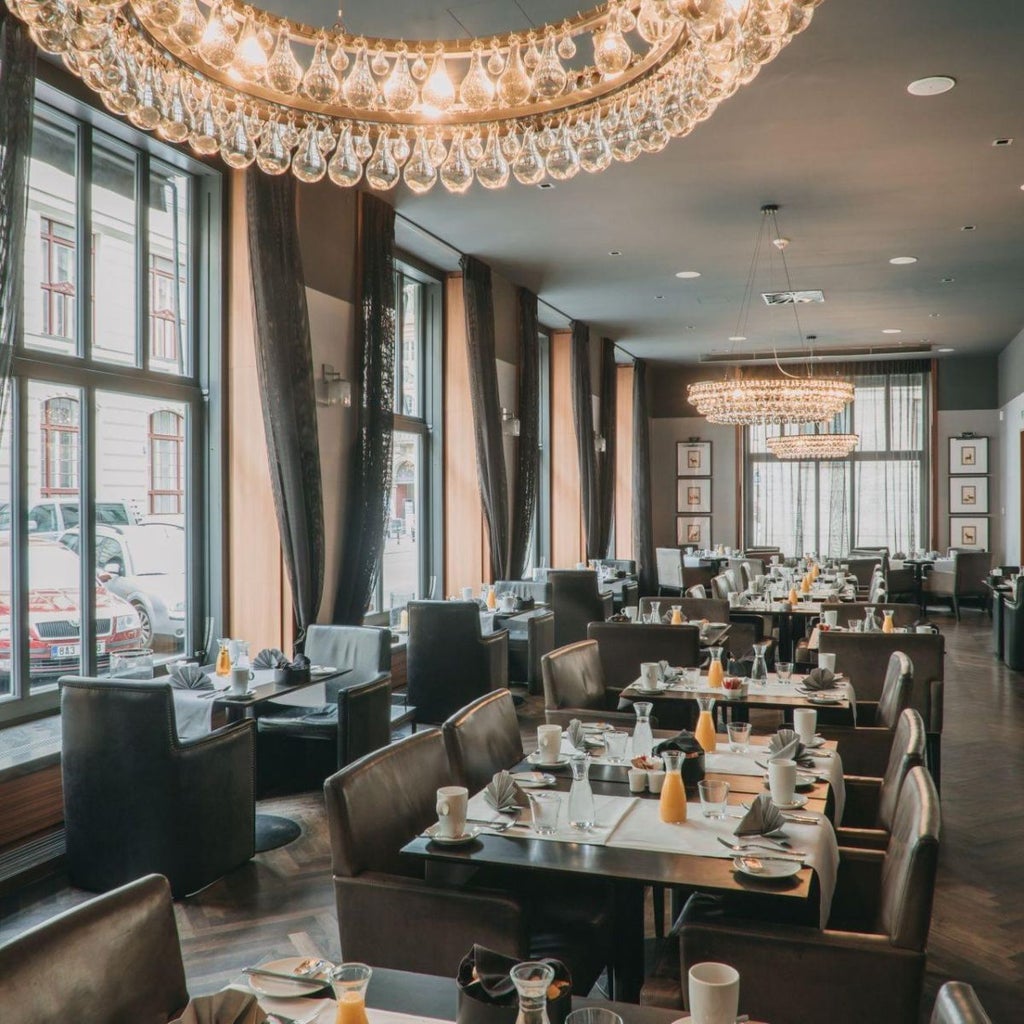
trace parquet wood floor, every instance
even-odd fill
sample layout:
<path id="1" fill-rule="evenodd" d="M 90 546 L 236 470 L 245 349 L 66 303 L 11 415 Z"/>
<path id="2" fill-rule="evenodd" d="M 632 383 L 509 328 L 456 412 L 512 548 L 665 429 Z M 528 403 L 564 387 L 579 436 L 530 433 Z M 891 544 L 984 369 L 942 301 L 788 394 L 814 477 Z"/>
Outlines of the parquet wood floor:
<path id="1" fill-rule="evenodd" d="M 941 864 L 929 947 L 929 966 L 922 1021 L 941 982 L 953 978 L 973 983 L 996 1024 L 1024 1020 L 1024 674 L 1011 673 L 991 656 L 989 620 L 969 609 L 958 626 L 950 619 L 942 623 L 948 645 L 943 771 Z M 195 993 L 214 990 L 235 976 L 239 966 L 274 956 L 317 953 L 336 958 L 339 952 L 322 797 L 316 792 L 261 801 L 259 809 L 292 817 L 303 826 L 303 835 L 288 847 L 255 856 L 254 861 L 196 895 L 177 904 L 176 910 L 190 988 Z M 89 897 L 57 875 L 28 886 L 0 904 L 0 941 Z M 539 699 L 531 698 L 521 713 L 524 733 L 531 733 L 539 718 Z"/>

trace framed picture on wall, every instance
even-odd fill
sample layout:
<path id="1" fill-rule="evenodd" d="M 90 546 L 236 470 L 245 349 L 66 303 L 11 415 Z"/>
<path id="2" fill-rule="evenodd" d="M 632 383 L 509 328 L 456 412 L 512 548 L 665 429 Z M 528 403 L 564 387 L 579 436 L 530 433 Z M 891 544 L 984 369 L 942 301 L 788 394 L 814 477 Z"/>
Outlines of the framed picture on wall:
<path id="1" fill-rule="evenodd" d="M 949 514 L 985 515 L 989 513 L 988 477 L 950 476 L 949 481 Z"/>
<path id="2" fill-rule="evenodd" d="M 688 441 L 686 442 L 677 442 L 677 477 L 702 477 L 711 475 L 711 441 Z"/>
<path id="3" fill-rule="evenodd" d="M 985 517 L 950 516 L 950 534 L 949 547 L 985 551 L 989 550 L 989 519 Z"/>
<path id="4" fill-rule="evenodd" d="M 711 479 L 681 478 L 677 480 L 677 512 L 692 515 L 699 513 L 711 513 Z"/>
<path id="5" fill-rule="evenodd" d="M 985 474 L 989 473 L 988 462 L 988 437 L 960 437 L 949 439 L 949 474 Z"/>
<path id="6" fill-rule="evenodd" d="M 711 544 L 711 516 L 677 515 L 677 544 L 682 547 L 693 546 L 703 549 L 709 548 Z"/>

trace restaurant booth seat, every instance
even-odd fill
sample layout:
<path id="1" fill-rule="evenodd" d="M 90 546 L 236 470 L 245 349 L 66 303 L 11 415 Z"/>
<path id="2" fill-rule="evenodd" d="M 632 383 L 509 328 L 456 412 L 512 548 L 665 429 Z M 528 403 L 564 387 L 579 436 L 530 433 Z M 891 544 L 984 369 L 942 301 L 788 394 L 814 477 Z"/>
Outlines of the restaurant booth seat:
<path id="1" fill-rule="evenodd" d="M 991 1019 L 985 1011 L 972 986 L 962 982 L 948 981 L 940 989 L 935 1002 L 929 1024 L 992 1024 Z"/>
<path id="2" fill-rule="evenodd" d="M 505 689 L 486 694 L 457 712 L 443 723 L 442 732 L 453 776 L 457 784 L 466 786 L 472 794 L 483 789 L 498 771 L 510 769 L 522 760 L 524 755 L 518 719 L 511 693 Z"/>
<path id="3" fill-rule="evenodd" d="M 740 1009 L 754 1020 L 785 1022 L 825 1018 L 832 1024 L 861 1024 L 865 1021 L 913 1022 L 918 1019 L 937 866 L 940 823 L 939 799 L 929 773 L 919 766 L 908 774 L 900 793 L 890 841 L 884 851 L 842 849 L 836 887 L 828 927 L 821 928 L 742 918 L 742 901 L 727 902 L 727 912 L 717 919 L 701 914 L 699 901 L 691 900 L 676 927 L 677 936 L 667 944 L 655 971 L 643 985 L 641 1004 L 675 1009 L 686 1008 L 688 971 L 693 964 L 706 961 L 727 962 L 741 977 Z"/>
<path id="4" fill-rule="evenodd" d="M 409 703 L 416 708 L 416 722 L 438 725 L 459 709 L 485 693 L 508 686 L 508 631 L 500 630 L 485 636 L 481 633 L 480 608 L 474 601 L 412 601 L 408 603 L 407 690 Z"/>
<path id="5" fill-rule="evenodd" d="M 106 891 L 153 872 L 166 876 L 175 899 L 197 891 L 250 860 L 255 849 L 254 723 L 245 721 L 222 727 L 195 741 L 181 742 L 176 731 L 171 685 L 66 676 L 61 682 L 62 777 L 68 873 L 72 885 L 92 891 Z"/>
<path id="6" fill-rule="evenodd" d="M 542 667 L 545 702 L 545 716 L 547 723 L 566 725 L 573 719 L 595 718 L 629 727 L 635 724 L 635 714 L 631 712 L 616 712 L 618 694 L 609 690 L 606 684 L 598 642 L 594 640 L 584 640 L 552 651 L 542 659 Z"/>
<path id="7" fill-rule="evenodd" d="M 934 569 L 925 576 L 922 586 L 922 606 L 926 608 L 937 600 L 949 603 L 958 621 L 960 617 L 960 605 L 964 600 L 976 602 L 981 609 L 987 608 L 989 593 L 983 582 L 988 578 L 992 566 L 993 556 L 990 552 L 955 551 L 950 559 L 936 561 Z"/>
<path id="8" fill-rule="evenodd" d="M 1024 586 L 1018 581 L 1011 595 L 997 599 L 1002 603 L 1002 614 L 993 618 L 1001 618 L 1002 628 L 1002 658 L 1007 667 L 1014 671 L 1024 671 Z"/>
<path id="9" fill-rule="evenodd" d="M 402 847 L 436 821 L 437 789 L 455 782 L 441 729 L 424 729 L 348 765 L 326 781 L 324 786 L 342 959 L 382 967 L 454 978 L 461 961 L 475 943 L 518 958 L 558 957 L 570 967 L 576 992 L 587 993 L 607 963 L 611 929 L 607 890 L 602 882 L 578 888 L 563 885 L 560 897 L 545 889 L 537 896 L 529 886 L 497 884 L 517 880 L 488 870 L 467 880 L 463 874 L 427 869 L 421 859 L 401 855 Z"/>
<path id="10" fill-rule="evenodd" d="M 160 1024 L 177 1018 L 189 1000 L 170 887 L 166 878 L 149 873 L 121 887 L 79 905 L 28 930 L 0 946 L 0 1017 L 15 1024 L 54 1024 L 63 1020 L 79 1024 Z"/>
<path id="11" fill-rule="evenodd" d="M 666 661 L 671 667 L 692 667 L 700 664 L 700 633 L 697 627 L 688 625 L 634 624 L 626 622 L 591 623 L 588 627 L 588 638 L 598 642 L 600 658 L 607 689 L 618 693 L 640 677 L 640 663 Z"/>
<path id="12" fill-rule="evenodd" d="M 551 570 L 547 575 L 552 588 L 551 607 L 554 614 L 554 644 L 557 648 L 586 638 L 588 623 L 595 621 L 606 621 L 614 612 L 614 603 L 612 593 L 599 590 L 598 574 L 591 570 Z"/>

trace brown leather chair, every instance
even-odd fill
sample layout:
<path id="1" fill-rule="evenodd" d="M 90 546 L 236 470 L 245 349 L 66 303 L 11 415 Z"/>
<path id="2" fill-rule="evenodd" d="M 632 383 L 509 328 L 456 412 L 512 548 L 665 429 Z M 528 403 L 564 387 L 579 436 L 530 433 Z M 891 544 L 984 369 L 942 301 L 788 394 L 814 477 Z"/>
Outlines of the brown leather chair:
<path id="1" fill-rule="evenodd" d="M 601 720 L 630 724 L 635 723 L 635 714 L 612 711 L 617 705 L 617 695 L 608 691 L 597 641 L 585 640 L 552 651 L 542 659 L 542 669 L 545 700 L 545 717 L 549 724 L 566 724 L 574 718 L 593 718 L 598 715 Z"/>
<path id="2" fill-rule="evenodd" d="M 610 925 L 606 905 L 600 900 L 581 900 L 571 908 L 545 897 L 532 901 L 530 896 L 433 872 L 428 879 L 423 860 L 401 856 L 400 848 L 436 820 L 436 789 L 454 782 L 441 729 L 425 729 L 358 760 L 329 778 L 324 785 L 342 958 L 375 966 L 454 978 L 462 958 L 475 942 L 519 959 L 555 955 L 569 964 L 576 987 L 586 993 L 607 961 L 607 944 L 594 938 L 608 935 Z M 494 885 L 497 877 L 488 873 L 486 882 Z"/>
<path id="3" fill-rule="evenodd" d="M 738 970 L 742 979 L 740 1010 L 757 1020 L 778 1021 L 809 1020 L 827 1009 L 827 1018 L 835 1024 L 861 1024 L 866 1020 L 911 1022 L 917 1020 L 926 960 L 926 950 L 937 866 L 940 817 L 938 796 L 928 772 L 918 766 L 909 773 L 900 795 L 891 838 L 886 851 L 843 849 L 828 929 L 728 918 L 721 921 L 687 920 L 685 913 L 678 929 L 678 945 L 670 945 L 653 977 L 644 984 L 641 1004 L 685 1009 L 686 986 L 681 983 L 691 965 L 704 961 L 724 961 Z"/>
<path id="4" fill-rule="evenodd" d="M 50 1024 L 65 1020 L 83 1024 L 156 1024 L 178 1018 L 189 998 L 169 884 L 164 877 L 152 873 L 41 923 L 0 946 L 1 1016 L 19 1024 Z"/>
<path id="5" fill-rule="evenodd" d="M 416 708 L 416 722 L 438 725 L 463 706 L 485 693 L 508 686 L 508 631 L 502 630 L 482 636 L 479 605 L 471 601 L 410 601 L 408 605 L 409 625 L 407 655 L 407 692 L 409 704 Z"/>
<path id="6" fill-rule="evenodd" d="M 937 599 L 949 602 L 958 621 L 960 617 L 960 604 L 964 599 L 977 601 L 980 607 L 987 608 L 989 592 L 984 585 L 992 567 L 993 555 L 988 552 L 954 552 L 951 561 L 936 562 L 936 567 L 926 575 L 922 585 L 922 604 L 926 608 Z"/>
<path id="7" fill-rule="evenodd" d="M 866 592 L 870 586 L 875 573 L 876 568 L 881 568 L 882 562 L 879 556 L 870 555 L 861 557 L 851 556 L 845 564 L 848 564 L 848 573 L 856 578 L 858 592 Z"/>
<path id="8" fill-rule="evenodd" d="M 639 616 L 650 615 L 654 603 L 658 603 L 661 620 L 668 623 L 671 606 L 679 605 L 687 621 L 705 619 L 716 622 L 729 622 L 729 611 L 728 601 L 711 598 L 700 598 L 687 596 L 670 598 L 644 597 L 639 600 Z"/>
<path id="9" fill-rule="evenodd" d="M 715 569 L 709 566 L 687 566 L 684 564 L 682 572 L 682 584 L 684 590 L 699 585 L 709 589 L 713 578 L 717 574 Z"/>
<path id="10" fill-rule="evenodd" d="M 225 726 L 196 741 L 179 741 L 170 684 L 70 677 L 61 680 L 62 775 L 68 871 L 72 885 L 96 892 L 107 891 L 151 872 L 165 875 L 176 898 L 195 892 L 250 860 L 255 851 L 254 722 L 246 721 Z"/>
<path id="11" fill-rule="evenodd" d="M 704 585 L 699 584 L 687 588 L 685 595 L 687 598 L 696 599 L 707 599 L 707 593 Z"/>
<path id="12" fill-rule="evenodd" d="M 506 690 L 486 694 L 452 716 L 441 727 L 452 773 L 456 781 L 474 793 L 484 788 L 498 771 L 511 768 L 523 758 L 522 740 L 512 695 Z"/>
<path id="13" fill-rule="evenodd" d="M 863 621 L 867 610 L 871 608 L 880 625 L 883 611 L 888 610 L 893 612 L 893 621 L 896 628 L 911 627 L 920 620 L 920 609 L 916 604 L 857 601 L 858 602 L 826 602 L 822 604 L 822 613 L 829 611 L 837 611 L 837 624 L 845 628 L 849 620 Z"/>
<path id="14" fill-rule="evenodd" d="M 548 609 L 540 606 L 503 620 L 508 633 L 509 666 L 508 671 L 510 681 L 527 684 L 529 694 L 540 694 L 542 690 L 541 658 L 554 648 L 554 614 Z"/>
<path id="15" fill-rule="evenodd" d="M 837 837 L 841 846 L 879 848 L 884 849 L 888 842 L 896 807 L 896 802 L 906 775 L 914 768 L 925 764 L 925 732 L 923 720 L 911 707 L 901 713 L 894 731 L 889 758 L 884 775 L 880 778 L 845 776 L 846 803 L 841 827 L 837 829 Z"/>
<path id="16" fill-rule="evenodd" d="M 888 763 L 895 729 L 902 711 L 909 706 L 914 682 L 914 665 L 904 653 L 898 651 L 891 654 L 885 670 L 882 691 L 875 706 L 857 704 L 857 724 L 852 727 L 821 724 L 819 731 L 827 738 L 836 740 L 839 744 L 845 774 L 881 778 Z"/>
<path id="17" fill-rule="evenodd" d="M 700 634 L 697 626 L 608 622 L 604 623 L 591 623 L 588 627 L 588 638 L 598 642 L 606 688 L 617 693 L 639 678 L 641 662 L 667 661 L 673 667 L 700 665 Z"/>
<path id="18" fill-rule="evenodd" d="M 714 577 L 711 582 L 711 592 L 714 599 L 718 600 L 727 601 L 730 594 L 737 592 L 738 588 L 733 588 L 731 579 L 723 573 Z"/>
<path id="19" fill-rule="evenodd" d="M 588 623 L 595 621 L 605 621 L 613 615 L 614 603 L 612 593 L 599 590 L 597 573 L 590 570 L 551 570 L 548 575 L 552 590 L 551 607 L 555 617 L 554 628 L 554 643 L 556 648 L 585 639 Z"/>
<path id="20" fill-rule="evenodd" d="M 944 984 L 937 995 L 930 1020 L 930 1024 L 991 1024 L 991 1020 L 982 1006 L 972 986 L 962 982 L 951 981 Z"/>
<path id="21" fill-rule="evenodd" d="M 685 585 L 684 581 L 683 552 L 678 548 L 664 548 L 658 547 L 656 551 L 656 562 L 658 595 L 672 595 L 681 594 Z"/>

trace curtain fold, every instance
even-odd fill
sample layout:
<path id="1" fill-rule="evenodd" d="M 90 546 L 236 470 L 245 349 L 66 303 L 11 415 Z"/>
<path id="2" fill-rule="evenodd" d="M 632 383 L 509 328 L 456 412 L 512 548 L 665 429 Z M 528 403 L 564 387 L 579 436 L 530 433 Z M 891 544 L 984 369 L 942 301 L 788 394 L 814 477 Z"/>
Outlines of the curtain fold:
<path id="1" fill-rule="evenodd" d="M 598 518 L 597 541 L 600 558 L 608 557 L 611 544 L 614 512 L 616 456 L 616 392 L 617 384 L 614 341 L 604 337 L 602 345 L 601 388 L 599 423 L 599 433 L 605 438 L 605 451 L 596 456 L 598 465 Z"/>
<path id="2" fill-rule="evenodd" d="M 574 320 L 571 326 L 571 346 L 570 373 L 572 381 L 572 401 L 577 443 L 586 560 L 604 557 L 600 547 L 600 507 L 598 470 L 594 442 L 594 430 L 588 325 Z"/>
<path id="3" fill-rule="evenodd" d="M 256 172 L 246 174 L 248 245 L 255 304 L 256 359 L 274 502 L 299 634 L 295 645 L 301 645 L 307 627 L 316 620 L 322 597 L 324 570 L 324 526 L 313 364 L 303 271 L 296 219 L 296 183 L 291 176 L 274 177 Z"/>
<path id="4" fill-rule="evenodd" d="M 536 294 L 521 286 L 516 292 L 519 370 L 518 377 L 518 415 L 520 426 L 514 475 L 512 483 L 510 570 L 511 578 L 523 578 L 527 570 L 537 504 L 540 454 L 539 449 L 540 375 L 538 339 L 538 310 Z"/>
<path id="5" fill-rule="evenodd" d="M 650 429 L 649 425 L 646 378 L 647 366 L 646 361 L 637 359 L 634 363 L 633 388 L 633 448 L 632 471 L 632 515 L 633 549 L 637 564 L 640 594 L 645 596 L 657 594 L 657 572 L 653 530 L 650 478 Z"/>
<path id="6" fill-rule="evenodd" d="M 508 579 L 510 571 L 510 542 L 507 474 L 504 457 L 501 412 L 498 392 L 495 342 L 492 276 L 489 266 L 472 256 L 463 256 L 460 262 L 463 274 L 464 302 L 471 397 L 474 421 L 478 475 L 481 497 L 489 534 L 492 579 Z"/>
<path id="7" fill-rule="evenodd" d="M 2 432 L 6 414 L 13 353 L 21 326 L 23 295 L 24 245 L 26 230 L 29 172 L 32 142 L 35 64 L 37 51 L 25 26 L 0 3 L 0 269 L 0 428 Z"/>
<path id="8" fill-rule="evenodd" d="M 361 625 L 371 600 L 380 565 L 390 498 L 394 412 L 395 307 L 394 230 L 395 215 L 393 207 L 367 192 L 358 195 L 356 328 L 357 372 L 360 388 L 356 419 L 356 435 L 347 491 L 344 497 L 345 529 L 332 621 L 337 624 Z"/>

